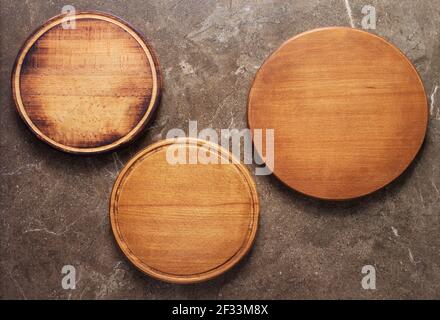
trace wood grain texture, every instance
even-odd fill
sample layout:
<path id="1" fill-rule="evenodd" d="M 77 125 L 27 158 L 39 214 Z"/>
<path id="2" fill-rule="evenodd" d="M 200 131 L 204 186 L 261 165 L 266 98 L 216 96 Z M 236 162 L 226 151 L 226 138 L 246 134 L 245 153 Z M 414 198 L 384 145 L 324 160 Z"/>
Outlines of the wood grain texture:
<path id="1" fill-rule="evenodd" d="M 398 49 L 380 37 L 360 30 L 337 27 L 309 31 L 287 41 L 268 58 L 257 74 L 249 94 L 248 109 L 248 121 L 251 129 L 275 128 L 275 157 L 274 174 L 287 185 L 300 192 L 317 198 L 339 200 L 355 198 L 369 194 L 388 184 L 402 173 L 414 159 L 424 140 L 428 119 L 427 100 L 421 80 L 412 64 Z"/>
<path id="2" fill-rule="evenodd" d="M 118 18 L 107 14 L 95 12 L 81 12 L 74 17 L 76 29 L 63 29 L 64 15 L 54 17 L 35 32 L 25 43 L 18 55 L 12 76 L 13 95 L 19 113 L 28 126 L 39 138 L 60 150 L 73 153 L 97 153 L 111 150 L 130 141 L 140 133 L 150 118 L 159 100 L 162 85 L 159 65 L 155 54 L 152 49 L 133 28 Z"/>
<path id="3" fill-rule="evenodd" d="M 225 272 L 237 263 L 250 249 L 256 234 L 259 211 L 259 204 L 255 184 L 247 169 L 241 163 L 219 164 L 170 164 L 165 157 L 170 146 L 180 145 L 188 155 L 193 151 L 204 152 L 219 159 L 231 160 L 233 155 L 218 146 L 205 141 L 189 139 L 181 139 L 178 143 L 173 140 L 167 140 L 154 144 L 138 154 L 123 168 L 115 183 L 110 200 L 110 220 L 116 240 L 123 252 L 136 267 L 150 276 L 164 281 L 178 283 L 190 283 L 208 280 Z"/>

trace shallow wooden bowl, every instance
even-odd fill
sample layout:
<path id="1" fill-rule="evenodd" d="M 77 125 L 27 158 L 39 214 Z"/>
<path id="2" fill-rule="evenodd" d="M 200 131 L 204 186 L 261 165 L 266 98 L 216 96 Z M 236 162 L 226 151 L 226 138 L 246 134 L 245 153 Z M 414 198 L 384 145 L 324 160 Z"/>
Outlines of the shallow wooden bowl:
<path id="1" fill-rule="evenodd" d="M 251 129 L 274 129 L 274 174 L 287 185 L 302 193 L 322 199 L 341 200 L 355 198 L 369 194 L 385 186 L 401 174 L 414 159 L 424 140 L 428 119 L 427 100 L 422 82 L 412 64 L 397 48 L 378 36 L 355 29 L 336 27 L 314 30 L 301 34 L 287 41 L 269 57 L 257 73 L 249 95 L 248 108 L 248 121 Z M 263 159 L 265 155 L 260 147 L 256 146 Z"/>
<path id="2" fill-rule="evenodd" d="M 93 12 L 82 12 L 70 17 L 70 24 L 66 22 L 67 16 L 63 15 L 52 18 L 30 36 L 18 54 L 12 75 L 12 85 L 13 95 L 18 112 L 27 125 L 39 138 L 55 148 L 66 152 L 83 154 L 109 151 L 129 142 L 139 134 L 152 116 L 153 111 L 159 100 L 161 89 L 161 75 L 158 61 L 152 48 L 135 30 L 122 20 L 108 14 Z M 74 25 L 75 29 L 68 29 Z"/>
<path id="3" fill-rule="evenodd" d="M 259 204 L 255 184 L 247 169 L 242 164 L 232 162 L 232 155 L 218 146 L 205 141 L 188 139 L 182 139 L 177 142 L 170 140 L 161 141 L 147 148 L 134 157 L 123 169 L 117 179 L 113 188 L 110 204 L 110 218 L 113 232 L 117 242 L 122 251 L 137 268 L 154 278 L 173 283 L 193 283 L 210 279 L 223 273 L 235 265 L 250 249 L 256 234 L 259 211 Z M 219 160 L 217 164 L 189 164 L 172 164 L 167 159 L 167 155 L 176 146 L 188 157 L 192 154 L 208 154 Z"/>

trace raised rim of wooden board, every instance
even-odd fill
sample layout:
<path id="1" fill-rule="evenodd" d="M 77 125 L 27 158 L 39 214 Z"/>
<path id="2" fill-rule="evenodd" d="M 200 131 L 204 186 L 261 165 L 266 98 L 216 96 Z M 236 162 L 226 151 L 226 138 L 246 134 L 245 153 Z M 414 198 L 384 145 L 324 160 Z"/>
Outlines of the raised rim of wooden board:
<path id="1" fill-rule="evenodd" d="M 133 264 L 139 270 L 155 279 L 171 283 L 184 284 L 196 283 L 206 281 L 219 276 L 233 267 L 249 252 L 253 245 L 258 227 L 259 214 L 260 208 L 258 195 L 255 182 L 247 168 L 233 156 L 233 154 L 216 144 L 203 140 L 191 138 L 179 138 L 163 140 L 153 144 L 136 154 L 124 167 L 119 174 L 113 186 L 109 203 L 109 213 L 112 230 L 117 243 L 119 247 L 124 254 Z M 177 143 L 195 145 L 202 147 L 209 146 L 219 151 L 220 155 L 234 162 L 226 165 L 235 165 L 245 180 L 249 187 L 249 191 L 251 195 L 253 204 L 252 221 L 252 225 L 248 230 L 248 234 L 244 243 L 231 258 L 215 268 L 202 273 L 191 275 L 177 275 L 165 273 L 151 267 L 143 262 L 133 254 L 121 234 L 119 229 L 116 214 L 117 198 L 120 190 L 119 188 L 124 179 L 133 168 L 136 162 L 157 152 L 166 147 Z"/>
<path id="2" fill-rule="evenodd" d="M 163 87 L 163 79 L 162 72 L 157 54 L 147 39 L 143 36 L 130 24 L 124 20 L 112 14 L 99 11 L 80 11 L 68 18 L 83 19 L 89 18 L 103 20 L 114 24 L 126 31 L 136 40 L 145 52 L 151 68 L 153 81 L 152 94 L 148 108 L 143 117 L 130 132 L 118 140 L 110 144 L 98 147 L 86 148 L 80 148 L 68 146 L 59 143 L 50 138 L 39 130 L 33 123 L 27 114 L 21 98 L 20 89 L 20 77 L 22 64 L 27 54 L 36 41 L 46 32 L 55 26 L 61 24 L 68 15 L 62 14 L 52 17 L 34 31 L 27 39 L 20 49 L 15 60 L 11 76 L 12 93 L 16 109 L 20 116 L 27 126 L 40 140 L 61 151 L 76 154 L 96 154 L 108 152 L 131 142 L 136 139 L 150 121 L 156 109 L 159 104 Z"/>
<path id="3" fill-rule="evenodd" d="M 249 116 L 250 104 L 250 99 L 255 82 L 261 70 L 268 61 L 289 42 L 293 41 L 302 36 L 311 33 L 319 31 L 339 29 L 346 29 L 361 33 L 367 34 L 381 41 L 395 50 L 410 66 L 416 75 L 424 94 L 425 105 L 427 110 L 427 118 L 424 136 L 419 148 L 412 159 L 401 173 L 374 191 L 354 197 L 341 199 L 336 199 L 324 198 L 304 193 L 292 187 L 278 177 L 275 172 L 271 172 L 283 185 L 305 196 L 320 200 L 329 202 L 334 201 L 340 202 L 343 201 L 349 201 L 359 199 L 371 195 L 384 188 L 395 181 L 399 177 L 414 163 L 414 161 L 420 152 L 426 139 L 426 135 L 429 124 L 429 115 L 428 102 L 424 85 L 419 73 L 414 65 L 404 53 L 396 46 L 383 37 L 366 31 L 354 28 L 342 26 L 330 26 L 326 27 L 316 28 L 302 32 L 290 38 L 279 45 L 263 62 L 257 71 L 252 81 L 248 94 L 246 113 L 247 123 L 248 127 L 251 128 L 251 135 L 253 140 L 252 129 Z"/>

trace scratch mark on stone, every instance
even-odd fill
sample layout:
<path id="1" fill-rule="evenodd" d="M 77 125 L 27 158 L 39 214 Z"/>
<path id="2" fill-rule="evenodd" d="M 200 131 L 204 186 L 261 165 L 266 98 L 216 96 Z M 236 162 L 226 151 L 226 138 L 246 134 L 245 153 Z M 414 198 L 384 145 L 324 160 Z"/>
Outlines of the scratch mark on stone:
<path id="1" fill-rule="evenodd" d="M 245 68 L 244 66 L 240 66 L 239 69 L 238 67 L 234 74 L 237 75 L 241 74 L 245 72 Z"/>
<path id="2" fill-rule="evenodd" d="M 189 75 L 194 73 L 194 70 L 192 66 L 187 62 L 183 60 L 179 63 L 179 64 L 184 74 Z"/>
<path id="3" fill-rule="evenodd" d="M 192 40 L 198 36 L 213 28 L 215 26 L 213 25 L 209 25 L 209 26 L 202 28 L 194 32 L 192 32 L 185 36 L 187 37 L 187 38 Z"/>
<path id="4" fill-rule="evenodd" d="M 81 300 L 86 290 L 88 290 L 88 286 L 87 286 L 85 287 L 84 287 L 80 293 L 79 298 L 79 300 Z"/>
<path id="5" fill-rule="evenodd" d="M 113 172 L 106 168 L 104 168 L 110 176 L 110 177 L 115 178 L 117 177 L 117 174 Z"/>
<path id="6" fill-rule="evenodd" d="M 175 1 L 177 2 L 173 4 L 170 8 L 170 10 L 174 9 L 179 6 L 183 1 L 184 3 L 184 0 L 179 0 L 181 1 Z"/>
<path id="7" fill-rule="evenodd" d="M 150 131 L 154 129 L 158 129 L 158 128 L 162 129 L 167 125 L 169 121 L 169 117 L 167 117 L 169 116 L 165 117 L 165 119 L 153 126 L 147 128 L 147 131 Z"/>
<path id="8" fill-rule="evenodd" d="M 355 27 L 354 21 L 352 15 L 352 11 L 348 0 L 344 0 L 347 13 L 348 17 L 349 17 L 350 25 L 352 28 L 356 28 Z"/>
<path id="9" fill-rule="evenodd" d="M 210 121 L 210 124 L 211 126 L 214 120 L 218 115 L 221 110 L 222 110 L 225 105 L 225 101 L 234 94 L 231 92 L 221 101 L 215 111 L 213 116 L 212 117 Z"/>
<path id="10" fill-rule="evenodd" d="M 116 152 L 113 152 L 112 156 L 114 161 L 114 165 L 117 173 L 120 169 L 120 167 L 123 167 L 123 164 L 118 155 Z"/>
<path id="11" fill-rule="evenodd" d="M 113 268 L 113 270 L 120 269 L 122 269 L 120 267 L 122 263 L 123 265 L 123 261 L 118 261 Z"/>
<path id="12" fill-rule="evenodd" d="M 422 194 L 421 190 L 418 189 L 417 191 L 418 191 L 419 196 L 422 203 L 423 205 L 424 201 L 424 198 Z"/>
<path id="13" fill-rule="evenodd" d="M 14 283 L 16 287 L 19 291 L 24 299 L 27 300 L 27 298 L 25 294 L 24 293 L 23 289 L 19 283 L 15 278 L 9 271 L 8 274 L 9 272 L 9 276 Z"/>
<path id="14" fill-rule="evenodd" d="M 438 195 L 440 196 L 440 193 L 434 181 L 431 181 L 431 183 L 437 194 Z"/>
<path id="15" fill-rule="evenodd" d="M 44 232 L 51 235 L 57 236 L 61 236 L 68 232 L 70 229 L 79 219 L 73 222 L 65 227 L 64 230 L 58 232 L 52 231 L 46 228 L 47 227 L 42 228 L 38 228 L 28 229 L 23 232 L 23 234 L 31 233 L 36 232 Z"/>
<path id="16" fill-rule="evenodd" d="M 211 125 L 213 121 L 217 116 L 221 109 L 223 109 L 223 106 L 225 105 L 221 104 L 216 108 L 216 109 L 210 123 Z"/>
<path id="17" fill-rule="evenodd" d="M 1 174 L 3 176 L 12 176 L 20 173 L 24 170 L 33 168 L 39 170 L 41 169 L 41 162 L 40 162 L 36 164 L 30 164 L 21 166 L 15 170 L 10 172 L 6 172 Z"/>
<path id="18" fill-rule="evenodd" d="M 232 128 L 234 124 L 234 120 L 235 122 L 234 117 L 234 115 L 232 111 L 231 112 L 231 118 L 230 123 L 228 127 L 228 129 L 232 129 Z"/>
<path id="19" fill-rule="evenodd" d="M 60 234 L 56 232 L 49 230 L 46 228 L 36 228 L 34 229 L 30 229 L 26 230 L 23 232 L 24 234 L 28 233 L 37 232 L 45 232 L 49 234 L 56 235 L 54 236 L 59 236 Z"/>
<path id="20" fill-rule="evenodd" d="M 435 85 L 435 86 L 432 93 L 431 92 L 430 99 L 430 114 L 433 115 L 434 115 L 435 101 L 435 96 L 437 92 L 438 88 L 438 85 Z"/>
<path id="21" fill-rule="evenodd" d="M 398 231 L 394 226 L 391 226 L 392 231 L 395 236 L 398 237 L 399 236 Z"/>
<path id="22" fill-rule="evenodd" d="M 217 6 L 213 13 L 206 18 L 206 19 L 197 25 L 201 26 L 196 30 L 186 35 L 186 38 L 196 42 L 210 38 L 223 43 L 234 37 L 237 37 L 240 32 L 240 28 L 243 22 L 251 19 L 255 22 L 255 16 L 251 6 L 247 6 L 242 9 L 232 10 L 226 6 L 225 7 Z"/>
<path id="23" fill-rule="evenodd" d="M 415 261 L 414 257 L 410 249 L 408 247 L 409 258 L 411 262 L 412 263 L 416 265 L 417 264 L 421 262 L 422 261 Z"/>

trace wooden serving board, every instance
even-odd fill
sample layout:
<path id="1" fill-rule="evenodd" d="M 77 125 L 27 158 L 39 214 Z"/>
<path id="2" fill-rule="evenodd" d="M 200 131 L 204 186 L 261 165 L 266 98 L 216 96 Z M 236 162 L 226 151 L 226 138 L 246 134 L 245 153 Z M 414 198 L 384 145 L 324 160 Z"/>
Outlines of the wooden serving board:
<path id="1" fill-rule="evenodd" d="M 135 30 L 122 20 L 108 14 L 93 12 L 81 12 L 72 17 L 71 25 L 75 25 L 75 29 L 65 28 L 65 14 L 51 19 L 31 35 L 20 51 L 16 60 L 12 76 L 13 95 L 18 112 L 31 130 L 43 141 L 60 150 L 73 153 L 98 153 L 108 151 L 127 143 L 137 136 L 148 122 L 159 100 L 161 89 L 161 74 L 157 58 L 152 48 Z"/>
<path id="2" fill-rule="evenodd" d="M 301 34 L 287 41 L 268 58 L 257 74 L 249 94 L 248 109 L 248 121 L 251 129 L 274 129 L 275 143 L 274 174 L 287 185 L 300 192 L 317 198 L 339 200 L 355 198 L 366 195 L 383 187 L 400 175 L 414 159 L 424 140 L 428 121 L 427 100 L 422 82 L 413 65 L 397 48 L 378 36 L 359 30 L 339 27 L 314 30 Z M 263 158 L 262 150 L 256 146 Z"/>
<path id="3" fill-rule="evenodd" d="M 231 163 L 232 155 L 218 146 L 205 141 L 189 139 L 182 139 L 177 143 L 173 140 L 161 141 L 147 148 L 134 157 L 123 169 L 117 179 L 113 188 L 110 204 L 110 218 L 113 232 L 119 246 L 131 262 L 139 269 L 154 278 L 173 283 L 190 283 L 208 280 L 225 272 L 237 263 L 250 249 L 256 234 L 259 211 L 259 203 L 255 184 L 247 169 L 241 163 Z M 219 160 L 217 164 L 170 164 L 167 160 L 167 153 L 177 146 L 181 147 L 188 157 L 191 152 L 208 154 Z"/>

